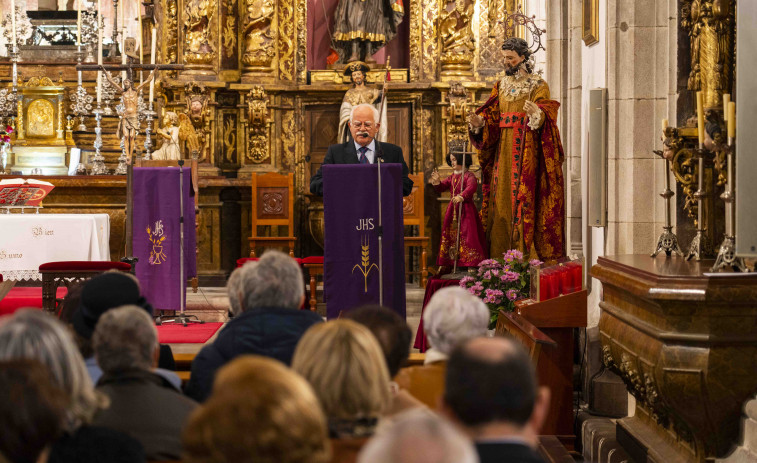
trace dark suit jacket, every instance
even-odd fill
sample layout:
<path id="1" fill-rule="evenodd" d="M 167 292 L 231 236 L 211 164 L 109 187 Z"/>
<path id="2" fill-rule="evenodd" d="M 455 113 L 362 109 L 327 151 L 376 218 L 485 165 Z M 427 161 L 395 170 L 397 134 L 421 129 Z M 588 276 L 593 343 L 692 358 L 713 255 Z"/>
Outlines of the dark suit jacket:
<path id="1" fill-rule="evenodd" d="M 385 163 L 402 163 L 402 178 L 403 196 L 408 196 L 412 190 L 413 182 L 408 177 L 409 170 L 404 160 L 402 150 L 399 146 L 388 143 L 380 142 L 376 141 L 376 151 L 382 153 L 383 157 Z M 326 155 L 323 164 L 359 164 L 358 155 L 353 140 L 342 144 L 336 144 L 329 147 Z M 310 182 L 310 189 L 311 193 L 322 196 L 323 194 L 323 185 L 321 168 L 312 176 Z"/>
<path id="2" fill-rule="evenodd" d="M 545 460 L 535 451 L 526 445 L 517 443 L 504 443 L 488 442 L 486 443 L 476 443 L 476 449 L 479 455 L 480 463 L 545 463 Z"/>

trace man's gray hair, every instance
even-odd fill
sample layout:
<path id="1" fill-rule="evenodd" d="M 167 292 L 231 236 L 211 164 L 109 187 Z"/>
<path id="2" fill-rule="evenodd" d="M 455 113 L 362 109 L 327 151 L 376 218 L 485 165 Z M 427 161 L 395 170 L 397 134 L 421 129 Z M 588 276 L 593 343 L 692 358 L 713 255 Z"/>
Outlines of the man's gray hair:
<path id="1" fill-rule="evenodd" d="M 357 463 L 382 463 L 386 462 L 401 463 L 477 463 L 479 459 L 472 442 L 452 425 L 437 415 L 423 408 L 416 408 L 399 414 L 384 431 L 376 434 L 363 448 L 358 457 Z"/>
<path id="2" fill-rule="evenodd" d="M 237 316 L 241 314 L 242 311 L 242 307 L 240 298 L 243 292 L 243 279 L 244 267 L 257 265 L 257 262 L 247 262 L 244 266 L 236 268 L 230 275 L 226 285 L 226 288 L 229 300 L 230 310 L 233 316 Z"/>
<path id="3" fill-rule="evenodd" d="M 373 114 L 374 124 L 379 122 L 379 111 L 374 105 L 365 103 L 354 106 L 351 110 L 349 121 L 352 122 L 354 118 L 354 114 L 357 109 L 362 107 L 366 107 L 371 109 Z"/>
<path id="4" fill-rule="evenodd" d="M 442 353 L 449 355 L 457 345 L 469 339 L 486 335 L 490 315 L 489 310 L 482 300 L 460 287 L 448 287 L 440 290 L 435 293 L 424 310 L 423 319 L 424 329 L 431 346 Z"/>
<path id="5" fill-rule="evenodd" d="M 133 305 L 127 305 L 105 312 L 98 321 L 93 336 L 93 345 L 97 362 L 104 373 L 111 373 L 129 370 L 151 370 L 154 365 L 154 357 L 158 342 L 157 332 L 152 318 L 143 308 Z"/>
<path id="6" fill-rule="evenodd" d="M 302 271 L 296 261 L 287 254 L 279 251 L 272 250 L 265 252 L 256 265 L 243 265 L 242 284 L 242 310 L 248 311 L 260 308 L 276 308 L 299 309 L 304 295 L 304 281 Z"/>

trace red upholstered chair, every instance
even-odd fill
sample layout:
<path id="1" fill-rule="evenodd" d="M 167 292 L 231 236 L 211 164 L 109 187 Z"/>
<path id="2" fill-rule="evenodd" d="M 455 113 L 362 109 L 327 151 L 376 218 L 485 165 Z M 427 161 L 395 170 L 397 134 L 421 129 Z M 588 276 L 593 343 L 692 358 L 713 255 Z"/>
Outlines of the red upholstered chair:
<path id="1" fill-rule="evenodd" d="M 50 262 L 40 265 L 39 270 L 42 276 L 42 300 L 43 310 L 57 314 L 58 310 L 58 305 L 61 301 L 56 298 L 57 287 L 63 284 L 68 289 L 74 284 L 90 279 L 99 274 L 109 270 L 115 270 L 127 272 L 131 270 L 131 265 L 122 262 L 102 261 L 60 261 L 58 262 Z"/>

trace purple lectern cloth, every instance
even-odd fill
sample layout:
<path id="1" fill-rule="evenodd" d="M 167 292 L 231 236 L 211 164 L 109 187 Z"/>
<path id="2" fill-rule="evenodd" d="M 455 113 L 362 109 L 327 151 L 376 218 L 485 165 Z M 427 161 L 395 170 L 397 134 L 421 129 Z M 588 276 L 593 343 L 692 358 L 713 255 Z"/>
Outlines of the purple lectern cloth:
<path id="1" fill-rule="evenodd" d="M 136 275 L 139 280 L 143 296 L 158 310 L 180 310 L 182 298 L 186 298 L 186 279 L 196 276 L 196 240 L 193 190 L 191 186 L 191 168 L 183 167 L 184 247 L 184 280 L 181 279 L 180 264 L 180 179 L 178 167 L 157 167 L 155 168 L 134 168 L 133 187 L 134 194 L 133 233 L 133 252 L 138 261 L 136 268 Z"/>
<path id="2" fill-rule="evenodd" d="M 325 236 L 324 241 L 324 298 L 326 302 L 328 319 L 337 318 L 341 312 L 346 312 L 364 304 L 379 304 L 378 241 L 378 175 L 376 164 L 362 165 L 357 164 L 341 165 L 328 164 L 323 166 Z M 381 164 L 382 188 L 383 264 L 383 303 L 404 318 L 406 313 L 405 294 L 403 205 L 402 194 L 402 170 L 400 164 Z"/>

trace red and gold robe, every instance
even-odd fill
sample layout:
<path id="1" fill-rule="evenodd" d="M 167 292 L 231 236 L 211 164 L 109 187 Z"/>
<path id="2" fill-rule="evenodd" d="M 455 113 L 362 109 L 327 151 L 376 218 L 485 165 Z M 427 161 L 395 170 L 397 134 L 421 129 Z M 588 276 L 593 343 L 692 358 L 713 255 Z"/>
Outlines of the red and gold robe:
<path id="1" fill-rule="evenodd" d="M 438 192 L 450 191 L 452 197 L 459 195 L 463 196 L 462 209 L 459 219 L 458 212 L 460 205 L 450 201 L 443 221 L 442 234 L 439 253 L 436 265 L 442 266 L 453 267 L 454 263 L 454 250 L 451 254 L 450 251 L 456 249 L 458 229 L 458 220 L 460 220 L 460 232 L 458 266 L 467 267 L 477 266 L 480 262 L 486 258 L 484 247 L 485 240 L 484 232 L 478 212 L 473 201 L 478 185 L 475 175 L 470 172 L 466 171 L 464 175 L 454 173 L 433 188 Z M 461 186 L 461 177 L 465 178 Z"/>
<path id="2" fill-rule="evenodd" d="M 482 169 L 483 203 L 481 213 L 491 257 L 500 257 L 506 250 L 514 248 L 523 251 L 525 255 L 546 261 L 565 257 L 565 229 L 564 181 L 562 166 L 564 156 L 556 120 L 559 103 L 549 99 L 549 87 L 538 75 L 530 74 L 522 77 L 507 76 L 492 89 L 491 97 L 475 112 L 484 118 L 485 125 L 480 133 L 470 132 L 471 143 L 480 151 L 479 158 Z M 531 121 L 522 108 L 526 100 L 534 101 L 541 110 L 540 119 Z"/>

